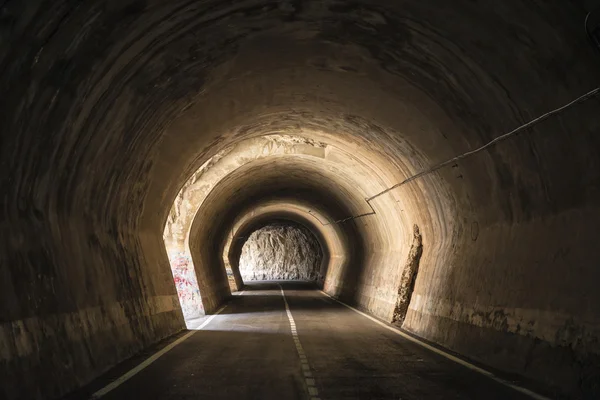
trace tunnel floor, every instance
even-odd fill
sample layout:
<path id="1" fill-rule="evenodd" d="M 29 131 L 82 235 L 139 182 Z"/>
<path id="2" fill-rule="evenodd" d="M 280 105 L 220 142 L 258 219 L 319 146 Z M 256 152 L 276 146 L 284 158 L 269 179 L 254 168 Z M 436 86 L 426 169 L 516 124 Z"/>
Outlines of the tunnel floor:
<path id="1" fill-rule="evenodd" d="M 336 302 L 304 282 L 259 282 L 246 285 L 244 292 L 232 299 L 222 311 L 204 327 L 127 381 L 102 397 L 108 400 L 139 398 L 150 399 L 401 399 L 517 399 L 529 397 L 465 367 L 455 363 L 400 336 Z M 300 357 L 279 284 L 284 290 L 304 356 Z"/>

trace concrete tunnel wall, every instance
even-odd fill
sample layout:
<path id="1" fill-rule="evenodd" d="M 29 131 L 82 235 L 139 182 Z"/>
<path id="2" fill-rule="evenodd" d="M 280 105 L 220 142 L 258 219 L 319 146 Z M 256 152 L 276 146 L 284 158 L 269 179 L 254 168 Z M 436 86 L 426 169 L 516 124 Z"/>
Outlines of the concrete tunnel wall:
<path id="1" fill-rule="evenodd" d="M 240 140 L 272 134 L 298 135 L 344 149 L 359 158 L 375 156 L 372 184 L 303 158 L 268 159 L 245 166 L 221 185 L 221 196 L 240 198 L 235 207 L 220 203 L 221 221 L 233 221 L 238 212 L 271 196 L 294 197 L 319 204 L 334 219 L 365 213 L 365 198 L 431 165 L 473 148 L 598 86 L 600 62 L 582 31 L 585 10 L 581 2 L 411 1 L 367 1 L 219 2 L 139 0 L 73 2 L 34 0 L 1 3 L 0 28 L 1 223 L 3 240 L 0 249 L 0 375 L 6 378 L 1 390 L 4 397 L 55 398 L 83 384 L 125 358 L 184 327 L 162 235 L 171 206 L 183 184 L 209 157 Z M 380 317 L 391 319 L 395 304 L 394 296 L 412 238 L 412 226 L 419 225 L 423 238 L 423 254 L 404 329 L 491 366 L 519 374 L 573 396 L 597 394 L 600 336 L 599 252 L 597 237 L 600 172 L 598 99 L 593 99 L 505 142 L 373 200 L 376 215 L 348 221 L 342 228 L 361 249 L 344 270 L 329 270 L 324 288 Z M 200 267 L 221 248 L 222 232 L 208 232 L 198 224 L 190 248 L 209 249 L 193 256 L 199 279 L 205 277 L 213 308 L 227 297 L 229 288 L 220 284 L 223 269 Z M 222 197 L 205 200 L 193 224 L 207 219 Z M 244 168 L 270 191 L 244 189 Z M 286 178 L 275 172 L 287 163 Z M 263 178 L 260 168 L 274 170 Z M 391 276 L 382 290 L 377 283 Z"/>

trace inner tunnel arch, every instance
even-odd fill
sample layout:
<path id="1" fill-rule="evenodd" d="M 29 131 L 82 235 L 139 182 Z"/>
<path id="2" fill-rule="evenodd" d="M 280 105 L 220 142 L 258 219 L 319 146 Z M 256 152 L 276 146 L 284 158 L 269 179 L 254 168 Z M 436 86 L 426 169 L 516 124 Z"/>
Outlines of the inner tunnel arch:
<path id="1" fill-rule="evenodd" d="M 347 266 L 348 258 L 351 254 L 349 239 L 340 228 L 335 225 L 323 225 L 321 218 L 325 218 L 326 214 L 317 210 L 319 208 L 309 204 L 303 204 L 296 199 L 276 199 L 261 203 L 249 209 L 236 219 L 231 229 L 231 233 L 228 237 L 223 247 L 224 258 L 229 262 L 235 272 L 240 270 L 238 264 L 244 242 L 243 238 L 248 237 L 250 233 L 274 220 L 288 220 L 302 225 L 312 232 L 320 243 L 323 254 L 322 266 L 320 272 L 321 280 L 317 283 L 322 287 L 328 271 L 333 270 L 344 270 Z"/>
<path id="2" fill-rule="evenodd" d="M 323 190 L 320 186 L 332 185 L 337 190 L 343 190 L 343 197 L 350 206 L 345 212 L 322 218 L 321 224 L 329 225 L 359 215 L 366 217 L 373 213 L 379 212 L 377 223 L 368 228 L 369 224 L 364 224 L 362 236 L 367 235 L 372 263 L 379 257 L 385 258 L 393 254 L 398 259 L 386 261 L 393 265 L 400 265 L 399 260 L 409 250 L 407 244 L 410 229 L 405 232 L 403 227 L 412 226 L 408 218 L 418 212 L 428 220 L 433 219 L 426 213 L 438 209 L 436 219 L 451 218 L 452 213 L 439 209 L 440 205 L 424 198 L 411 202 L 411 196 L 422 196 L 423 187 L 417 186 L 405 189 L 401 198 L 392 193 L 369 203 L 365 199 L 389 186 L 403 175 L 386 164 L 390 161 L 386 155 L 377 153 L 374 148 L 367 146 L 363 148 L 339 135 L 327 135 L 320 131 L 303 130 L 293 135 L 270 135 L 243 140 L 227 148 L 209 160 L 188 182 L 181 191 L 172 209 L 170 218 L 165 227 L 165 241 L 178 241 L 180 251 L 189 251 L 190 266 L 196 265 L 191 250 L 192 221 L 207 200 L 224 180 L 238 179 L 234 174 L 243 174 L 244 168 L 254 168 L 259 174 L 241 181 L 244 186 L 251 180 L 253 185 L 262 185 L 264 180 L 262 174 L 267 167 L 274 168 L 287 165 L 288 175 L 271 184 L 276 186 L 287 180 L 290 188 L 304 179 L 312 179 L 316 193 Z M 391 276 L 380 276 L 375 278 L 388 283 L 398 281 L 398 271 L 393 271 Z M 233 288 L 240 288 L 241 280 L 238 272 L 232 271 L 236 282 Z M 322 197 L 312 196 L 313 209 L 322 201 Z M 388 288 L 389 305 L 394 302 L 392 298 L 396 288 Z M 312 172 L 298 172 L 302 165 L 307 165 Z M 443 198 L 438 188 L 434 199 L 438 201 Z M 227 210 L 237 210 L 237 206 L 232 203 Z M 229 198 L 221 198 L 223 204 L 229 204 Z M 341 289 L 337 283 L 332 283 L 338 293 Z M 386 308 L 379 311 L 388 315 L 391 311 Z M 428 208 L 420 208 L 427 201 L 431 204 Z M 425 226 L 435 229 L 435 223 L 430 223 Z M 373 281 L 372 286 L 382 286 L 379 282 Z M 204 250 L 210 253 L 212 249 L 215 245 Z M 441 239 L 435 242 L 448 245 Z M 373 129 L 365 125 L 363 129 Z M 215 213 L 226 213 L 222 210 Z M 357 269 L 357 280 L 360 273 Z"/>

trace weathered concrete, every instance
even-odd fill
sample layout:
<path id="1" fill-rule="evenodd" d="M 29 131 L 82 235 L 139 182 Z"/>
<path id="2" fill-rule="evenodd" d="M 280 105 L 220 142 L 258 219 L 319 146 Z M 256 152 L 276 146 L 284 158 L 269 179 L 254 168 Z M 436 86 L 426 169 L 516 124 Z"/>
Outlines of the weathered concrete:
<path id="1" fill-rule="evenodd" d="M 404 321 L 411 301 L 419 266 L 420 261 L 423 251 L 422 237 L 419 230 L 418 226 L 414 225 L 413 239 L 406 264 L 403 268 L 400 282 L 400 286 L 398 290 L 398 297 L 392 318 L 392 322 L 401 325 Z"/>
<path id="2" fill-rule="evenodd" d="M 564 104 L 599 84 L 600 58 L 585 36 L 583 2 L 555 0 L 526 2 L 413 0 L 312 0 L 287 2 L 192 0 L 52 1 L 3 1 L 0 6 L 0 238 L 0 369 L 2 397 L 53 398 L 71 390 L 148 345 L 184 328 L 163 236 L 170 211 L 184 184 L 212 157 L 247 140 L 278 134 L 325 145 L 313 154 L 284 153 L 249 158 L 212 187 L 190 226 L 189 247 L 204 309 L 211 313 L 231 294 L 221 253 L 233 226 L 244 211 L 275 198 L 292 198 L 317 206 L 325 222 L 374 211 L 374 215 L 346 222 L 337 229 L 345 261 L 329 263 L 323 288 L 368 311 L 391 322 L 415 224 L 420 227 L 424 248 L 404 328 L 494 367 L 520 374 L 573 396 L 598 396 L 600 337 L 599 247 L 596 227 L 600 225 L 600 114 L 597 99 L 588 101 L 505 142 L 375 199 L 372 211 L 364 199 L 440 161 L 476 147 L 538 115 Z"/>
<path id="3" fill-rule="evenodd" d="M 320 270 L 323 256 L 319 242 L 310 231 L 301 225 L 288 222 L 272 223 L 253 232 L 245 241 L 239 261 L 239 267 L 242 278 L 245 282 L 253 280 L 288 280 L 321 281 Z"/>

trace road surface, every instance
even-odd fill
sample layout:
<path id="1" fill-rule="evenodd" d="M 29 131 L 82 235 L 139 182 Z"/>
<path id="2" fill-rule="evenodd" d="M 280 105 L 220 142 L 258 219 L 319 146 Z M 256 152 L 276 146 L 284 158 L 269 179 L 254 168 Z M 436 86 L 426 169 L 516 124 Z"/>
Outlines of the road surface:
<path id="1" fill-rule="evenodd" d="M 236 297 L 201 330 L 194 333 L 131 378 L 101 397 L 106 400 L 143 399 L 298 399 L 307 400 L 358 399 L 530 399 L 530 397 L 416 344 L 327 297 L 307 284 L 299 282 L 263 282 L 247 285 L 243 293 Z"/>

